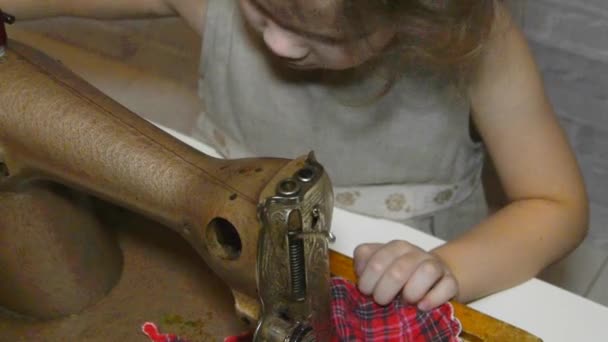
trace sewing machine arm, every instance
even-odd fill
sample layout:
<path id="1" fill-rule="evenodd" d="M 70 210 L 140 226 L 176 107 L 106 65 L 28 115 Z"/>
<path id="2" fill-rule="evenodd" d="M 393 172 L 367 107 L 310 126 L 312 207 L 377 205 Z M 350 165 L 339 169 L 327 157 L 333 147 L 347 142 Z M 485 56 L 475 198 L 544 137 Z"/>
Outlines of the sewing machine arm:
<path id="1" fill-rule="evenodd" d="M 118 104 L 40 52 L 16 42 L 10 42 L 0 63 L 0 192 L 13 191 L 25 184 L 42 180 L 56 182 L 112 202 L 158 221 L 177 232 L 192 245 L 214 272 L 230 286 L 235 297 L 237 313 L 257 327 L 256 339 L 260 341 L 282 341 L 286 338 L 296 341 L 316 335 L 316 340 L 324 340 L 327 328 L 329 304 L 329 270 L 327 242 L 333 204 L 330 182 L 322 167 L 310 155 L 293 160 L 266 158 L 227 160 L 213 158 L 191 148 Z"/>

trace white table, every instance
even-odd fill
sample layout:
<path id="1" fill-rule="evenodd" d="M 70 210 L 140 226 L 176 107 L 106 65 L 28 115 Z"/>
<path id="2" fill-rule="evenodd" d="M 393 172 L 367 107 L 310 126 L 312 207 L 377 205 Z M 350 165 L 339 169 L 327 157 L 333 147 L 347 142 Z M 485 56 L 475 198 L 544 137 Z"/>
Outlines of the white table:
<path id="1" fill-rule="evenodd" d="M 488 297 L 470 304 L 470 306 L 482 312 L 521 328 L 541 338 L 546 342 L 571 341 L 599 342 L 608 341 L 608 308 L 539 280 L 533 279 L 519 286 Z M 443 241 L 412 228 L 395 222 L 362 216 L 336 208 L 332 223 L 332 230 L 338 239 L 330 248 L 352 257 L 354 248 L 361 243 L 370 242 L 387 242 L 395 239 L 406 240 L 428 250 L 440 245 Z M 164 127 L 159 127 L 183 141 L 209 155 L 219 157 L 215 150 L 189 137 Z"/>

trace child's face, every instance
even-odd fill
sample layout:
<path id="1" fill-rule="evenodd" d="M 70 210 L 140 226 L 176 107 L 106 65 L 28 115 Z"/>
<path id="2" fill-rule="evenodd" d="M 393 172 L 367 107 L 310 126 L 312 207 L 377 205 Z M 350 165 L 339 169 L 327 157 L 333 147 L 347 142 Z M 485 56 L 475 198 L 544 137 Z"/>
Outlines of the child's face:
<path id="1" fill-rule="evenodd" d="M 288 66 L 297 69 L 329 69 L 338 70 L 347 69 L 361 64 L 381 52 L 390 42 L 394 36 L 394 31 L 385 25 L 378 25 L 374 28 L 361 33 L 355 36 L 346 33 L 343 29 L 345 23 L 332 1 L 322 0 L 302 0 L 296 1 L 299 5 L 296 12 L 291 1 L 281 0 L 240 0 L 241 10 L 245 19 L 262 37 L 269 50 L 285 61 Z"/>

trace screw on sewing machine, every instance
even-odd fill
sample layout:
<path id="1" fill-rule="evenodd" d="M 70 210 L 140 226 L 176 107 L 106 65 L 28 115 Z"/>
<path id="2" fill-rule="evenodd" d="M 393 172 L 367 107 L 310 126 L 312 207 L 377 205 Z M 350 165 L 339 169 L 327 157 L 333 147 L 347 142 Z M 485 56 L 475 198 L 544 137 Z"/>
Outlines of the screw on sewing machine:
<path id="1" fill-rule="evenodd" d="M 312 232 L 303 232 L 298 235 L 302 238 L 309 237 L 321 237 L 326 238 L 329 243 L 333 243 L 336 241 L 336 237 L 332 232 L 323 230 L 323 228 L 325 225 L 324 218 L 322 217 L 321 210 L 318 206 L 315 206 L 312 211 L 312 222 L 311 226 Z"/>
<path id="2" fill-rule="evenodd" d="M 311 181 L 315 178 L 316 174 L 315 170 L 309 167 L 304 167 L 306 168 L 303 168 L 297 172 L 297 176 L 299 180 L 305 183 L 307 183 Z"/>
<path id="3" fill-rule="evenodd" d="M 300 184 L 295 180 L 291 178 L 283 180 L 279 183 L 277 191 L 279 195 L 286 196 L 292 196 L 296 195 L 300 192 L 301 188 Z"/>
<path id="4" fill-rule="evenodd" d="M 4 23 L 10 24 L 14 23 L 15 19 L 15 17 L 9 14 L 5 13 L 0 9 L 0 57 L 3 57 L 5 54 L 5 48 L 7 44 L 7 40 L 8 40 Z"/>

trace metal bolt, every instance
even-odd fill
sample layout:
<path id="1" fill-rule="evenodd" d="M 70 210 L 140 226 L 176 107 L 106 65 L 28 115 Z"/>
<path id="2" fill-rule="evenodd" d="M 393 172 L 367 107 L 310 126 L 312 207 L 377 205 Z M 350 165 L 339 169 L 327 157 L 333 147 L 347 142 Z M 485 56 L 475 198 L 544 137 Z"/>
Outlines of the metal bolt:
<path id="1" fill-rule="evenodd" d="M 336 241 L 336 237 L 333 233 L 329 232 L 327 234 L 328 241 L 331 243 L 335 243 Z"/>
<path id="2" fill-rule="evenodd" d="M 297 176 L 299 180 L 305 183 L 309 182 L 313 180 L 315 176 L 315 172 L 316 171 L 311 168 L 308 167 L 301 169 L 297 172 Z"/>
<path id="3" fill-rule="evenodd" d="M 281 195 L 286 196 L 290 196 L 298 194 L 301 188 L 298 182 L 293 179 L 286 179 L 281 182 L 278 187 L 278 193 Z"/>

